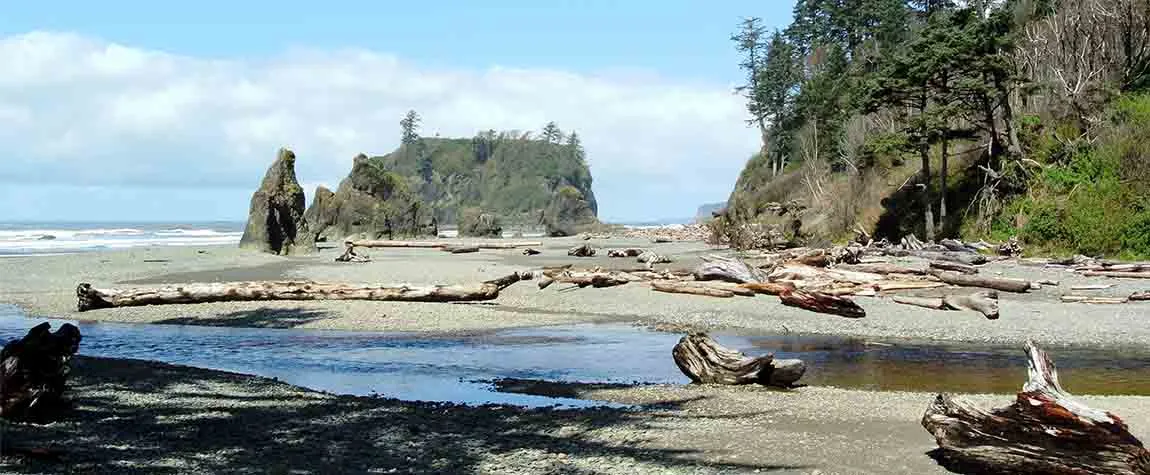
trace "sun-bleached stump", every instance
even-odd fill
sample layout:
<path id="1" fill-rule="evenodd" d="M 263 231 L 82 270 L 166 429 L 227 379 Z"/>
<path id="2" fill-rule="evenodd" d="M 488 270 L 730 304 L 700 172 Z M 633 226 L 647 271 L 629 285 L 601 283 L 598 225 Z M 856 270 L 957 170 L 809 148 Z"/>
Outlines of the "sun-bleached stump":
<path id="1" fill-rule="evenodd" d="M 692 333 L 681 338 L 672 351 L 673 359 L 681 371 L 694 383 L 734 385 L 755 384 L 780 387 L 791 387 L 805 372 L 806 364 L 800 360 L 775 360 L 772 353 L 757 357 L 749 357 L 737 351 L 723 347 L 704 333 Z"/>
<path id="2" fill-rule="evenodd" d="M 924 428 L 934 436 L 940 448 L 930 454 L 947 469 L 961 473 L 1030 474 L 1083 474 L 1150 475 L 1150 452 L 1130 433 L 1126 424 L 1114 414 L 1091 408 L 1076 400 L 1060 386 L 1056 370 L 1048 355 L 1029 341 L 1025 347 L 1029 358 L 1027 381 L 1013 404 L 1004 408 L 987 411 L 940 393 L 927 409 L 921 422 Z"/>
<path id="3" fill-rule="evenodd" d="M 503 288 L 521 279 L 521 275 L 518 273 L 477 284 L 419 286 L 407 284 L 366 285 L 362 284 L 336 284 L 309 282 L 249 282 L 197 283 L 156 287 L 120 289 L 97 289 L 86 283 L 79 284 L 76 291 L 78 301 L 77 310 L 81 312 L 104 308 L 170 304 L 186 304 L 231 301 L 310 300 L 358 300 L 436 302 L 483 301 L 495 299 Z"/>
<path id="4" fill-rule="evenodd" d="M 46 422 L 54 419 L 62 409 L 60 404 L 66 385 L 70 359 L 77 351 L 82 338 L 79 329 L 74 325 L 66 323 L 53 333 L 47 321 L 32 328 L 23 338 L 9 342 L 0 353 L 0 417 L 13 421 L 30 422 Z"/>

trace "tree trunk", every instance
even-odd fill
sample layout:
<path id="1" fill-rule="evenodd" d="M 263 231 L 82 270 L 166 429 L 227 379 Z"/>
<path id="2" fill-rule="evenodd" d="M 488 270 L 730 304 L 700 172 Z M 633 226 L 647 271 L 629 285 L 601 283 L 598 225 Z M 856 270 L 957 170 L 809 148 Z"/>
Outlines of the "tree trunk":
<path id="1" fill-rule="evenodd" d="M 931 184 L 932 180 L 930 162 L 930 143 L 927 137 L 926 130 L 926 124 L 922 126 L 919 148 L 922 163 L 921 167 L 921 177 L 923 189 L 923 193 L 922 200 L 924 209 L 925 236 L 927 241 L 933 241 L 935 228 L 932 210 L 931 189 Z M 927 109 L 927 100 L 926 85 L 924 85 L 921 99 L 919 109 L 920 114 L 925 114 Z"/>
<path id="2" fill-rule="evenodd" d="M 310 282 L 261 282 L 197 283 L 173 286 L 126 289 L 96 289 L 87 283 L 82 283 L 77 287 L 78 311 L 82 312 L 95 309 L 118 307 L 171 304 L 184 304 L 231 301 L 310 300 L 358 300 L 391 301 L 447 302 L 460 301 L 485 301 L 497 298 L 509 277 L 477 284 L 413 286 L 406 284 L 364 285 L 348 284 L 330 284 Z M 514 280 L 520 280 L 521 276 L 517 273 Z"/>
<path id="3" fill-rule="evenodd" d="M 862 318 L 866 316 L 865 310 L 861 308 L 858 304 L 847 298 L 820 293 L 801 290 L 780 293 L 780 301 L 785 305 L 801 308 L 815 312 L 837 315 L 848 318 Z"/>
<path id="4" fill-rule="evenodd" d="M 945 132 L 940 145 L 941 149 L 940 186 L 939 202 L 940 206 L 939 211 L 938 227 L 940 231 L 944 229 L 947 218 L 947 211 L 946 198 L 948 190 L 948 156 L 949 152 L 948 148 L 949 142 Z"/>
<path id="5" fill-rule="evenodd" d="M 735 296 L 755 296 L 757 291 L 734 284 L 730 284 L 723 282 L 698 282 L 658 281 L 654 281 L 650 283 L 653 290 L 661 292 L 686 294 L 727 298 Z"/>
<path id="6" fill-rule="evenodd" d="M 9 342 L 0 353 L 0 417 L 10 420 L 25 422 L 48 422 L 54 419 L 63 408 L 59 405 L 69 370 L 68 362 L 77 351 L 82 338 L 78 328 L 66 322 L 55 332 L 50 332 L 50 323 L 44 322 L 32 328 L 23 338 Z"/>
<path id="7" fill-rule="evenodd" d="M 1003 78 L 996 73 L 993 80 L 1000 97 L 1000 102 L 1002 110 L 1004 128 L 1007 135 L 1007 149 L 1009 153 L 1015 157 L 1022 157 L 1022 152 L 1016 129 L 1012 123 L 1013 117 L 1013 109 L 1010 101 L 1011 91 L 1009 85 L 1004 82 Z"/>
<path id="8" fill-rule="evenodd" d="M 722 347 L 705 333 L 693 333 L 683 337 L 673 349 L 672 354 L 675 363 L 683 373 L 695 383 L 732 385 L 753 384 L 782 387 L 791 387 L 805 373 L 805 363 L 800 360 L 774 360 L 773 353 L 754 358 L 748 357 L 737 351 Z"/>
<path id="9" fill-rule="evenodd" d="M 929 274 L 948 284 L 967 287 L 977 287 L 1009 292 L 1022 293 L 1028 292 L 1032 287 L 1031 282 L 1026 280 L 1007 278 L 1000 278 L 977 275 L 967 275 L 935 269 L 930 269 Z"/>
<path id="10" fill-rule="evenodd" d="M 1055 367 L 1047 355 L 1031 342 L 1025 347 L 1029 358 L 1028 379 L 1013 404 L 1004 408 L 988 411 L 940 393 L 926 411 L 921 422 L 924 428 L 934 436 L 939 448 L 929 454 L 948 470 L 963 473 L 1058 474 L 1098 474 L 1143 475 L 1150 474 L 1150 453 L 1137 438 L 1132 435 L 1123 421 L 1111 413 L 1091 408 L 1076 400 L 1060 387 Z"/>

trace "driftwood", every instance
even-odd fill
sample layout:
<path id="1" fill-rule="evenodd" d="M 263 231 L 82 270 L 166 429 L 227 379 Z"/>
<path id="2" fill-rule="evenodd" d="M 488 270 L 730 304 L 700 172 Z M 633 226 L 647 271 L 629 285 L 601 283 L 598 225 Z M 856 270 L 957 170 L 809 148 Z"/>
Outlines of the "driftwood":
<path id="1" fill-rule="evenodd" d="M 641 249 L 629 248 L 627 249 L 612 249 L 608 250 L 608 257 L 615 258 L 637 257 L 644 253 Z"/>
<path id="2" fill-rule="evenodd" d="M 896 274 L 925 275 L 927 270 L 920 268 L 916 268 L 901 266 L 895 264 L 885 263 L 865 263 L 861 264 L 841 265 L 836 267 L 836 269 L 848 270 L 852 271 L 879 274 Z"/>
<path id="3" fill-rule="evenodd" d="M 1065 303 L 1103 304 L 1121 304 L 1128 303 L 1131 299 L 1128 297 L 1114 297 L 1092 296 L 1070 295 L 1060 296 L 1060 300 Z"/>
<path id="4" fill-rule="evenodd" d="M 864 310 L 851 300 L 843 297 L 801 290 L 788 291 L 779 295 L 781 302 L 785 305 L 801 308 L 816 312 L 837 315 L 848 318 L 862 318 L 866 315 Z"/>
<path id="5" fill-rule="evenodd" d="M 95 309 L 118 307 L 170 304 L 185 304 L 230 301 L 306 300 L 356 300 L 442 302 L 465 301 L 485 301 L 497 298 L 501 289 L 507 286 L 506 282 L 521 280 L 521 273 L 477 284 L 416 286 L 408 284 L 365 285 L 361 284 L 335 284 L 300 281 L 274 282 L 263 281 L 219 283 L 197 283 L 174 286 L 152 287 L 125 289 L 97 289 L 86 283 L 82 283 L 77 287 L 78 311 L 82 312 Z"/>
<path id="6" fill-rule="evenodd" d="M 953 295 L 946 295 L 942 297 L 927 297 L 893 296 L 892 301 L 902 304 L 911 305 L 939 310 L 969 310 L 979 312 L 989 319 L 998 319 L 999 315 L 998 295 L 993 290 L 971 294 Z"/>
<path id="7" fill-rule="evenodd" d="M 595 256 L 596 250 L 588 244 L 585 244 L 571 248 L 568 252 L 568 256 L 581 257 L 590 257 Z"/>
<path id="8" fill-rule="evenodd" d="M 931 454 L 944 468 L 961 473 L 1092 474 L 1145 475 L 1150 473 L 1150 453 L 1137 438 L 1132 435 L 1123 421 L 1111 413 L 1091 408 L 1076 400 L 1060 386 L 1055 367 L 1045 352 L 1028 342 L 1026 349 L 1029 358 L 1028 379 L 1012 405 L 990 412 L 940 393 L 926 411 L 921 422 L 924 428 L 934 436 L 939 448 Z"/>
<path id="9" fill-rule="evenodd" d="M 776 296 L 795 290 L 795 286 L 790 283 L 758 282 L 747 282 L 747 283 L 738 284 L 744 288 L 751 290 L 758 294 L 772 295 Z"/>
<path id="10" fill-rule="evenodd" d="M 735 385 L 756 384 L 789 388 L 805 373 L 805 363 L 800 360 L 774 360 L 772 353 L 757 357 L 748 357 L 737 351 L 721 346 L 705 333 L 692 333 L 680 339 L 672 351 L 673 359 L 681 371 L 694 383 Z"/>
<path id="11" fill-rule="evenodd" d="M 451 245 L 440 248 L 444 251 L 454 254 L 472 253 L 479 252 L 480 248 L 478 246 L 456 245 Z"/>
<path id="12" fill-rule="evenodd" d="M 929 264 L 929 268 L 956 272 L 971 275 L 976 274 L 980 271 L 975 266 L 949 261 L 931 261 Z"/>
<path id="13" fill-rule="evenodd" d="M 357 240 L 355 241 L 348 241 L 344 244 L 355 247 L 378 248 L 441 248 L 454 245 L 446 242 L 428 241 L 407 241 L 385 240 Z M 487 243 L 453 244 L 459 246 L 476 247 L 483 249 L 495 250 L 502 249 L 513 249 L 524 247 L 542 246 L 543 242 L 503 242 L 499 243 Z"/>
<path id="14" fill-rule="evenodd" d="M 573 284 L 580 288 L 588 287 L 601 288 L 613 287 L 641 279 L 629 275 L 629 274 L 617 272 L 567 272 L 565 273 L 548 276 L 553 280 L 557 282 Z M 545 288 L 544 285 L 539 288 Z"/>
<path id="15" fill-rule="evenodd" d="M 32 328 L 23 338 L 9 342 L 0 353 L 0 417 L 13 421 L 30 422 L 48 422 L 54 419 L 62 409 L 61 402 L 69 369 L 69 361 L 76 352 L 82 338 L 78 327 L 68 323 L 63 324 L 57 331 L 52 332 L 50 323 L 44 322 Z"/>
<path id="16" fill-rule="evenodd" d="M 662 255 L 657 254 L 651 251 L 645 251 L 638 255 L 637 260 L 640 263 L 645 263 L 650 265 L 662 263 L 669 263 L 673 261 L 670 258 Z"/>
<path id="17" fill-rule="evenodd" d="M 1032 286 L 1030 281 L 1018 279 L 966 275 L 932 269 L 929 273 L 943 282 L 948 284 L 967 287 L 977 287 L 997 290 L 1009 292 L 1024 293 L 1031 290 Z"/>
<path id="18" fill-rule="evenodd" d="M 881 252 L 889 256 L 900 257 L 912 256 L 937 261 L 947 261 L 970 265 L 979 265 L 984 264 L 989 261 L 986 256 L 980 254 L 961 252 L 943 251 L 907 250 L 897 249 L 885 249 Z"/>
<path id="19" fill-rule="evenodd" d="M 1016 236 L 1012 236 L 1007 242 L 1000 245 L 997 250 L 999 255 L 1008 256 L 1020 256 L 1024 250 Z"/>
<path id="20" fill-rule="evenodd" d="M 1150 301 L 1150 291 L 1139 291 L 1135 292 L 1129 296 L 1129 300 L 1136 301 Z"/>
<path id="21" fill-rule="evenodd" d="M 354 246 L 346 245 L 344 253 L 334 259 L 337 262 L 370 262 L 371 260 L 369 256 L 356 253 Z"/>
<path id="22" fill-rule="evenodd" d="M 694 272 L 695 279 L 700 281 L 719 280 L 736 283 L 757 282 L 766 282 L 767 274 L 760 269 L 748 265 L 742 260 L 713 256 L 709 258 L 704 258 L 704 262 L 697 267 Z"/>
<path id="23" fill-rule="evenodd" d="M 1086 271 L 1083 275 L 1091 277 L 1127 278 L 1138 279 L 1150 279 L 1150 272 L 1134 271 L 1133 272 L 1127 271 Z"/>
<path id="24" fill-rule="evenodd" d="M 662 243 L 669 243 L 673 242 L 673 240 L 669 238 L 665 237 L 655 237 L 652 242 L 657 244 Z"/>
<path id="25" fill-rule="evenodd" d="M 538 250 L 533 248 L 527 248 L 523 250 L 523 255 L 531 256 L 541 254 L 541 251 Z"/>
<path id="26" fill-rule="evenodd" d="M 669 293 L 676 293 L 726 298 L 736 296 L 753 296 L 757 294 L 755 290 L 724 282 L 703 282 L 681 281 L 652 281 L 650 284 L 653 290 Z"/>

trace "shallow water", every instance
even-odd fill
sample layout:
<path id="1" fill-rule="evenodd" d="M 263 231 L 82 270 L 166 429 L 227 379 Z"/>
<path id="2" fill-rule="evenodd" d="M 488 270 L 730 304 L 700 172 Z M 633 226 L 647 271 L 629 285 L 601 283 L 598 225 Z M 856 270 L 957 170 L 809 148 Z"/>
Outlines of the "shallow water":
<path id="1" fill-rule="evenodd" d="M 627 325 L 586 324 L 498 331 L 479 335 L 449 337 L 402 333 L 380 333 L 287 329 L 261 329 L 168 325 L 143 325 L 76 321 L 83 336 L 81 355 L 145 359 L 277 378 L 292 384 L 340 394 L 376 394 L 408 400 L 447 401 L 475 404 L 504 403 L 531 406 L 580 407 L 605 403 L 495 392 L 485 380 L 508 378 L 577 382 L 688 383 L 669 355 L 681 335 L 650 331 Z M 930 391 L 981 393 L 1014 393 L 1026 378 L 1026 360 L 1021 348 L 869 342 L 848 338 L 797 336 L 747 337 L 717 333 L 719 343 L 755 355 L 773 351 L 778 358 L 803 358 L 809 370 L 800 383 L 872 390 Z M 1125 394 L 1150 395 L 1150 352 L 1113 352 L 1080 348 L 1050 348 L 1065 388 L 1075 394 Z M 23 318 L 14 307 L 0 306 L 0 339 L 18 338 L 39 321 Z M 53 321 L 54 328 L 64 321 Z"/>

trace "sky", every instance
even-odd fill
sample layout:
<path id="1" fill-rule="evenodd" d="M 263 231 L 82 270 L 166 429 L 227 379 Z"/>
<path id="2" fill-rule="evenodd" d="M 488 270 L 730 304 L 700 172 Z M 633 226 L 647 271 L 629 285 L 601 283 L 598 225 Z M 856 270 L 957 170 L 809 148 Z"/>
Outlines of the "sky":
<path id="1" fill-rule="evenodd" d="M 297 154 L 297 175 L 309 196 L 318 184 L 335 187 L 348 172 L 355 154 L 383 155 L 398 147 L 402 114 L 411 108 L 423 115 L 422 135 L 471 136 L 478 130 L 539 130 L 548 120 L 579 133 L 585 144 L 601 220 L 620 222 L 691 216 L 700 204 L 726 200 L 746 160 L 758 147 L 757 134 L 745 124 L 745 104 L 732 90 L 742 77 L 730 35 L 744 16 L 759 16 L 769 28 L 788 24 L 793 0 L 538 1 L 232 1 L 163 2 L 104 0 L 99 2 L 40 0 L 36 2 L 5 2 L 0 18 L 0 221 L 176 221 L 245 219 L 249 200 L 279 147 L 290 147 Z"/>

